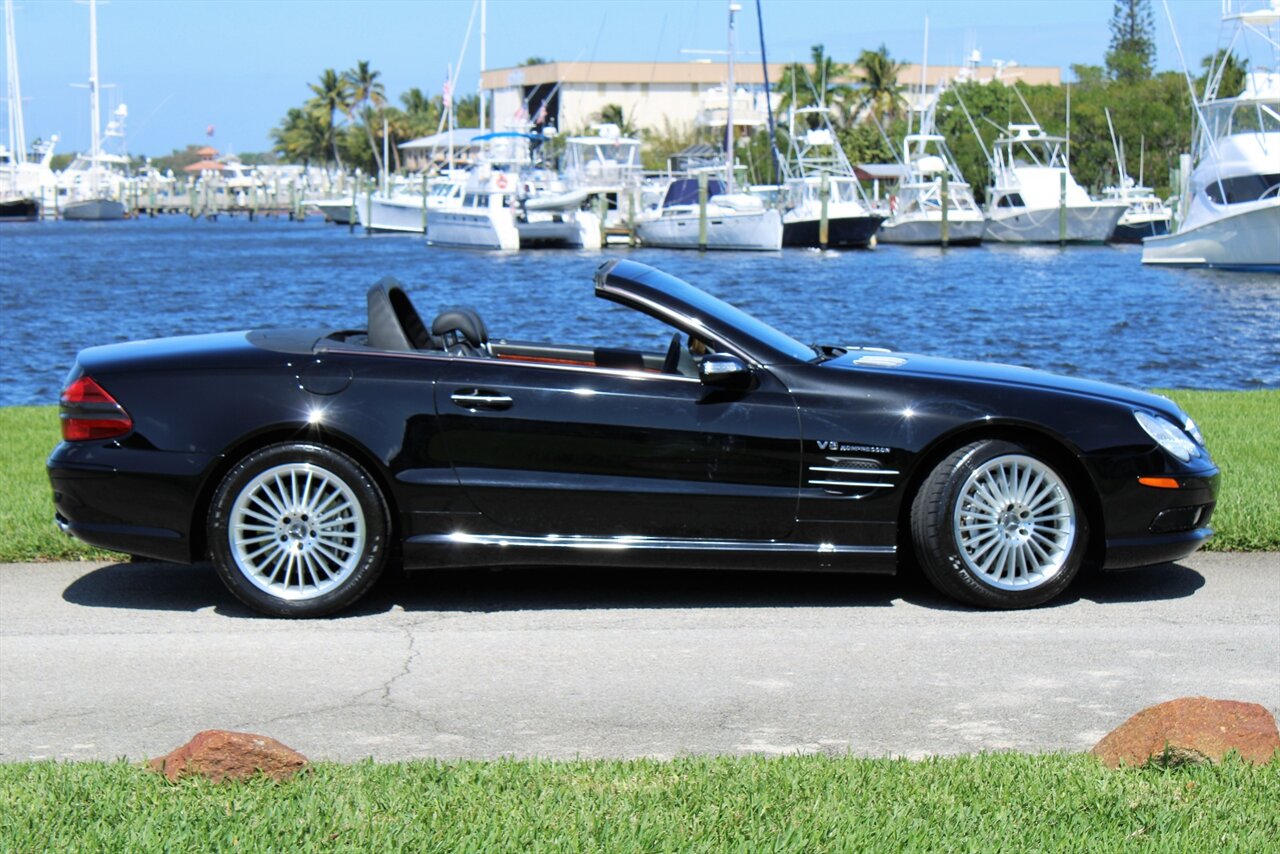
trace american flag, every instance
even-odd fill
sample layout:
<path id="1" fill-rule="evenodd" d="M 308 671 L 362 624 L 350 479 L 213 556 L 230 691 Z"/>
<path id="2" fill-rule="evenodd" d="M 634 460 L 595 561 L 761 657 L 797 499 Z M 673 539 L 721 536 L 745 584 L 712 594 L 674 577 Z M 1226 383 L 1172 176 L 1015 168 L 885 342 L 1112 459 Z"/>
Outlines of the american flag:
<path id="1" fill-rule="evenodd" d="M 446 78 L 443 87 L 443 105 L 446 110 L 452 107 L 452 79 Z"/>

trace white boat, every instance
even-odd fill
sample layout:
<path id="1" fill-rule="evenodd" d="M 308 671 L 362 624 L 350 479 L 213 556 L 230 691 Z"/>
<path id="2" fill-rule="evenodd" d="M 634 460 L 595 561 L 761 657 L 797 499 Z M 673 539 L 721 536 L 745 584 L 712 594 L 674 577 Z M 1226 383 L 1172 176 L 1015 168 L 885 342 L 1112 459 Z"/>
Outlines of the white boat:
<path id="1" fill-rule="evenodd" d="M 946 244 L 951 245 L 976 245 L 981 242 L 986 226 L 985 217 L 949 148 L 944 136 L 935 132 L 934 117 L 940 88 L 921 112 L 920 132 L 904 136 L 902 162 L 907 174 L 890 200 L 890 217 L 882 226 L 878 238 L 881 242 L 920 245 L 943 245 L 944 218 L 946 223 Z"/>
<path id="2" fill-rule="evenodd" d="M 1065 138 L 1046 134 L 1038 124 L 1009 124 L 1008 133 L 995 141 L 991 165 L 993 184 L 988 194 L 987 223 L 983 239 L 1009 243 L 1106 242 L 1110 237 L 1128 205 L 1122 202 L 1092 200 L 1071 174 L 1065 156 Z"/>
<path id="3" fill-rule="evenodd" d="M 784 184 L 786 188 L 786 208 L 782 216 L 784 246 L 822 246 L 821 228 L 824 204 L 824 192 L 827 226 L 826 247 L 869 247 L 885 218 L 873 210 L 831 126 L 829 107 L 810 107 L 793 111 L 790 124 L 791 150 L 784 164 Z"/>
<path id="4" fill-rule="evenodd" d="M 584 192 L 583 204 L 603 196 L 605 216 L 605 231 L 624 240 L 631 218 L 638 218 L 644 208 L 643 191 L 644 174 L 641 159 L 641 140 L 622 136 L 617 125 L 605 123 L 593 126 L 596 135 L 573 136 L 565 139 L 565 150 L 561 160 L 563 181 L 571 190 Z M 589 205 L 598 210 L 597 203 Z"/>
<path id="5" fill-rule="evenodd" d="M 1138 185 L 1131 177 L 1124 175 L 1119 186 L 1103 188 L 1103 198 L 1124 203 L 1126 208 L 1110 240 L 1114 243 L 1142 243 L 1145 238 L 1167 234 L 1172 216 L 1172 209 L 1166 202 L 1158 197 L 1152 188 Z"/>
<path id="6" fill-rule="evenodd" d="M 96 13 L 96 0 L 89 0 L 90 26 L 90 73 L 88 86 L 91 100 L 91 150 L 81 155 L 61 174 L 60 183 L 67 191 L 69 199 L 62 207 L 62 217 L 71 220 L 119 220 L 125 216 L 125 206 L 119 199 L 121 188 L 125 179 L 122 169 L 127 168 L 128 160 L 121 154 L 109 154 L 103 150 L 100 117 Z M 112 123 L 108 127 L 108 136 L 123 136 L 123 121 L 127 114 L 127 110 L 122 103 L 115 112 Z M 120 167 L 119 171 L 111 167 Z"/>
<path id="7" fill-rule="evenodd" d="M 1144 239 L 1142 263 L 1152 264 L 1280 271 L 1280 71 L 1258 70 L 1248 72 L 1243 92 L 1235 97 L 1216 97 L 1223 70 L 1221 66 L 1211 70 L 1205 100 L 1198 105 L 1196 134 L 1191 158 L 1184 157 L 1184 181 L 1175 229 L 1168 235 Z M 1280 52 L 1280 2 L 1273 1 L 1270 6 L 1248 11 L 1233 11 L 1227 3 L 1223 21 L 1240 33 L 1248 30 L 1270 44 L 1271 62 L 1251 56 L 1251 68 L 1265 65 L 1275 70 Z"/>
<path id="8" fill-rule="evenodd" d="M 529 144 L 534 138 L 521 132 L 500 132 L 477 137 L 476 142 L 487 143 L 482 162 L 471 168 L 459 203 L 430 212 L 427 237 L 431 245 L 509 250 L 540 247 L 566 247 L 598 249 L 602 246 L 601 223 L 595 214 L 577 208 L 586 195 L 568 188 L 556 176 L 533 165 Z"/>
<path id="9" fill-rule="evenodd" d="M 358 214 L 356 208 L 358 200 L 349 196 L 344 198 L 334 198 L 314 199 L 309 202 L 310 206 L 318 210 L 328 222 L 343 225 L 349 225 L 358 221 Z"/>
<path id="10" fill-rule="evenodd" d="M 438 178 L 429 183 L 425 194 L 404 188 L 395 189 L 388 195 L 374 195 L 356 199 L 356 210 L 359 224 L 369 231 L 426 234 L 435 212 L 461 206 L 465 178 L 460 176 L 455 178 Z M 349 216 L 350 200 L 342 213 Z"/>
<path id="11" fill-rule="evenodd" d="M 637 224 L 637 233 L 644 246 L 664 248 L 763 251 L 775 251 L 781 249 L 783 231 L 781 215 L 778 210 L 766 206 L 759 196 L 743 193 L 728 193 L 721 180 L 708 178 L 705 223 L 705 245 L 700 237 L 703 219 L 698 200 L 698 180 L 692 177 L 674 180 L 668 188 L 662 206 Z"/>

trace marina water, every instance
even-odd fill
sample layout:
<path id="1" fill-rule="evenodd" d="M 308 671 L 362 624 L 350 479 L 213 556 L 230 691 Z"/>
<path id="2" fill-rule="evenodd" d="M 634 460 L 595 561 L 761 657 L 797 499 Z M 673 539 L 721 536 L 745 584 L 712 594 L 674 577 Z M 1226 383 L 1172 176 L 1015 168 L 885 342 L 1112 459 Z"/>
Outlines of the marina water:
<path id="1" fill-rule="evenodd" d="M 0 405 L 55 404 L 66 372 L 82 347 L 169 335 L 297 325 L 330 328 L 364 328 L 366 289 L 384 275 L 399 278 L 427 318 L 446 305 L 471 305 L 482 314 L 493 338 L 624 345 L 664 350 L 668 342 L 627 311 L 593 297 L 592 273 L 605 259 L 627 257 L 670 271 L 758 316 L 802 341 L 886 347 L 901 351 L 1003 362 L 1139 387 L 1235 389 L 1280 388 L 1280 276 L 1154 268 L 1140 265 L 1140 246 L 931 248 L 883 246 L 871 251 L 786 250 L 776 253 L 705 253 L 619 247 L 593 252 L 562 250 L 504 253 L 430 248 L 420 237 L 355 235 L 314 218 L 306 221 L 166 218 L 110 223 L 39 222 L 0 227 L 0 306 L 10 337 L 0 368 Z"/>

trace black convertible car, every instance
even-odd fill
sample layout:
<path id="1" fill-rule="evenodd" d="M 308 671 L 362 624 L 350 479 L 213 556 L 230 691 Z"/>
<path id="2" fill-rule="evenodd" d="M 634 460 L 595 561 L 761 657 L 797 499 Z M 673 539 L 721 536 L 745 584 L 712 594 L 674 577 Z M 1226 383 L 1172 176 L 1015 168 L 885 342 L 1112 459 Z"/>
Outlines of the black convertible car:
<path id="1" fill-rule="evenodd" d="M 646 315 L 655 328 L 653 349 L 492 339 L 474 309 L 447 308 L 426 324 L 402 288 L 386 279 L 369 290 L 366 331 L 297 329 L 201 335 L 89 348 L 80 352 L 61 397 L 62 441 L 48 460 L 58 525 L 89 544 L 178 563 L 211 558 L 230 591 L 256 610 L 282 616 L 318 616 L 348 606 L 364 595 L 390 559 L 412 568 L 554 564 L 891 572 L 914 561 L 940 590 L 967 603 L 996 608 L 1032 607 L 1059 594 L 1085 564 L 1113 570 L 1183 558 L 1206 541 L 1220 477 L 1193 422 L 1168 399 L 1138 391 L 1025 369 L 846 346 L 807 346 L 673 276 L 632 261 L 613 259 L 596 272 L 595 295 Z"/>

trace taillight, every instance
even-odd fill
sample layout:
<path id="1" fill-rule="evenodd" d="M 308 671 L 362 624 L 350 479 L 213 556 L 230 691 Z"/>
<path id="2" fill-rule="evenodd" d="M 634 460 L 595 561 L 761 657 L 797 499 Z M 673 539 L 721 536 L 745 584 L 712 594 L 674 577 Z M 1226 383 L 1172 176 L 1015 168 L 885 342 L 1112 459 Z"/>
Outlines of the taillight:
<path id="1" fill-rule="evenodd" d="M 132 419 L 120 404 L 104 389 L 88 375 L 83 375 L 64 389 L 60 398 L 61 431 L 63 439 L 69 441 L 96 440 L 114 438 L 128 433 L 133 427 Z"/>

